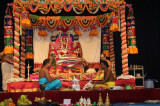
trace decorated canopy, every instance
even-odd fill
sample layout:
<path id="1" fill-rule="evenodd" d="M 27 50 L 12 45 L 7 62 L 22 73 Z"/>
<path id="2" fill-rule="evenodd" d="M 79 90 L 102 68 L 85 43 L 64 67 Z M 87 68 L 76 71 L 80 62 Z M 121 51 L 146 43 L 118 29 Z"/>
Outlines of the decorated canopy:
<path id="1" fill-rule="evenodd" d="M 128 22 L 128 30 L 126 30 L 125 10 L 126 4 L 124 0 L 14 0 L 13 6 L 13 10 L 14 28 L 15 26 L 14 35 L 14 48 L 13 46 L 14 54 L 14 60 L 13 58 L 14 67 L 13 72 L 14 70 L 14 77 L 20 77 L 18 76 L 24 77 L 25 63 L 25 59 L 32 59 L 34 58 L 32 49 L 31 45 L 32 43 L 31 31 L 33 27 L 40 27 L 44 28 L 44 27 L 50 30 L 53 30 L 59 26 L 59 25 L 64 26 L 70 28 L 74 27 L 76 32 L 79 26 L 80 27 L 85 30 L 90 29 L 88 28 L 95 29 L 96 29 L 96 26 L 104 27 L 109 24 L 109 32 L 103 33 L 105 34 L 109 34 L 109 42 L 107 40 L 107 45 L 105 46 L 109 46 L 108 45 L 110 41 L 110 47 L 109 47 L 111 62 L 114 63 L 113 67 L 115 72 L 115 59 L 114 53 L 113 36 L 113 32 L 117 31 L 121 31 L 121 42 L 122 48 L 121 46 L 122 56 L 122 68 L 123 74 L 128 74 L 128 50 L 132 53 L 138 53 L 137 48 L 135 52 L 131 52 L 132 51 L 131 47 L 135 49 L 136 47 L 135 40 L 135 28 L 133 23 L 134 21 L 132 15 L 127 19 L 130 21 L 131 25 Z M 54 14 L 58 14 L 62 12 L 63 9 L 66 12 L 74 12 L 78 15 L 82 14 L 86 9 L 90 14 L 95 14 L 99 11 L 103 12 L 103 15 L 91 16 L 46 16 L 51 10 Z M 128 38 L 127 35 L 126 31 L 133 31 L 134 35 L 131 35 L 131 32 L 129 37 Z M 42 15 L 46 15 L 44 16 L 40 16 L 33 14 L 39 11 Z M 127 45 L 127 38 L 129 39 L 129 45 Z M 20 35 L 22 35 L 21 38 L 22 41 L 20 43 Z M 107 13 L 108 9 L 111 12 Z M 77 33 L 77 35 L 82 35 L 79 33 Z M 25 40 L 25 36 L 28 36 L 26 37 L 26 42 Z M 106 43 L 105 39 L 103 42 Z M 21 72 L 19 71 L 21 68 Z M 46 36 L 45 33 L 44 36 Z M 21 49 L 20 47 L 21 44 Z"/>

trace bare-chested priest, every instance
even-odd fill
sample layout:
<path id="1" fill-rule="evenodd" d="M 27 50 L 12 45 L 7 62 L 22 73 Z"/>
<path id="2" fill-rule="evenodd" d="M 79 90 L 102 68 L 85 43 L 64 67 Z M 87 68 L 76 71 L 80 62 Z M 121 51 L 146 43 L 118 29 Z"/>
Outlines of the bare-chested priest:
<path id="1" fill-rule="evenodd" d="M 49 68 L 50 68 L 52 64 L 52 61 L 53 57 L 50 61 L 50 59 L 46 59 L 43 61 L 43 65 L 40 71 L 39 72 L 39 81 L 40 89 L 43 90 L 56 90 L 60 88 L 61 88 L 62 85 L 60 80 L 58 80 L 59 78 L 60 77 L 56 76 L 52 78 L 49 73 Z"/>

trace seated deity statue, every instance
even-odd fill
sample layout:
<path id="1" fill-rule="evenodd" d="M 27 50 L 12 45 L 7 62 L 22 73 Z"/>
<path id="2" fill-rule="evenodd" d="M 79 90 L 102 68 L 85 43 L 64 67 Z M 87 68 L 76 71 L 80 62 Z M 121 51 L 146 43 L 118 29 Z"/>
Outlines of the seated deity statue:
<path id="1" fill-rule="evenodd" d="M 51 41 L 49 45 L 49 58 L 51 54 L 54 54 L 53 67 L 54 71 L 55 69 L 57 74 L 62 73 L 69 73 L 69 71 L 71 72 L 78 73 L 82 73 L 83 69 L 82 70 L 81 65 L 85 62 L 84 61 L 82 54 L 82 49 L 80 43 L 78 42 L 79 36 L 67 33 L 63 34 L 65 33 L 59 33 L 59 34 L 52 36 L 51 37 Z M 77 66 L 81 68 L 81 69 L 78 69 L 76 68 Z"/>

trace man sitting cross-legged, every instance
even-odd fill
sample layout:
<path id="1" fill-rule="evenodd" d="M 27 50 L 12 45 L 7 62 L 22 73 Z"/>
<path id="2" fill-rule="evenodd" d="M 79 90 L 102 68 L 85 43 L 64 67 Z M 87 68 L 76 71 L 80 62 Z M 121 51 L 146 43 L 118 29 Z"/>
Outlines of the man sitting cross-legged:
<path id="1" fill-rule="evenodd" d="M 52 63 L 52 59 L 50 60 L 51 59 L 46 59 L 43 61 L 43 65 L 40 71 L 39 72 L 39 81 L 40 89 L 43 90 L 52 90 L 61 88 L 62 85 L 60 80 L 58 80 L 59 78 L 60 77 L 56 76 L 53 78 L 50 76 L 49 71 L 48 71 L 52 64 L 50 63 Z"/>

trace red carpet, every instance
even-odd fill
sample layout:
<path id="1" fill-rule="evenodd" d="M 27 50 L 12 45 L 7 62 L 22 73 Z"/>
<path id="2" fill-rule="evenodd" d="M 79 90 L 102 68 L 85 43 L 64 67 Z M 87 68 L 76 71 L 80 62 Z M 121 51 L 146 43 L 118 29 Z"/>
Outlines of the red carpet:
<path id="1" fill-rule="evenodd" d="M 81 96 L 85 97 L 86 98 L 90 97 L 92 102 L 96 101 L 96 102 L 98 101 L 99 93 L 103 94 L 102 95 L 103 100 L 104 102 L 106 98 L 106 94 L 109 93 L 110 102 L 112 103 L 127 102 L 144 102 L 145 100 L 152 99 L 160 99 L 160 89 L 140 89 L 138 90 L 111 90 L 93 91 L 45 91 L 45 97 L 48 99 L 52 99 L 53 102 L 57 102 L 62 103 L 63 101 L 63 99 L 70 98 L 71 98 L 72 102 L 73 103 L 77 102 Z M 15 103 L 17 102 L 18 97 L 20 97 L 20 95 L 25 94 L 23 95 L 28 95 L 28 98 L 33 102 L 35 98 L 35 97 L 39 97 L 41 96 L 41 92 L 26 92 L 24 93 L 0 93 L 0 101 L 3 101 L 5 99 L 12 98 Z"/>

